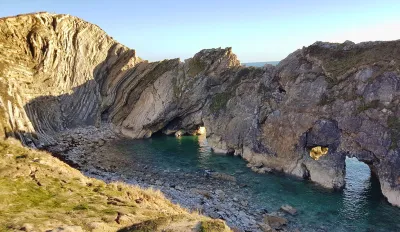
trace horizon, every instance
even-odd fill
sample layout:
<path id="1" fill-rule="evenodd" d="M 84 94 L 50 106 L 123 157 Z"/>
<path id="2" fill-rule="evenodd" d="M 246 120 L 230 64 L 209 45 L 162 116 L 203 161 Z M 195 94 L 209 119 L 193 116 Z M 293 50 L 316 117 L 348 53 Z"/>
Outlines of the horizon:
<path id="1" fill-rule="evenodd" d="M 0 3 L 0 17 L 7 17 L 30 13 L 43 12 L 72 15 L 98 26 L 117 41 L 136 51 L 139 57 L 151 61 L 179 58 L 183 61 L 203 49 L 223 47 L 231 47 L 241 63 L 280 61 L 296 50 L 319 41 L 335 43 L 342 43 L 347 40 L 357 43 L 368 41 L 388 41 L 400 39 L 400 2 L 388 1 L 378 3 L 370 0 L 360 3 L 348 2 L 343 0 L 321 3 L 314 0 L 304 1 L 296 4 L 296 1 L 263 1 L 259 0 L 248 2 L 226 0 L 215 2 L 208 0 L 198 3 L 179 0 L 166 2 L 162 1 L 115 1 L 109 4 L 104 1 L 74 1 L 55 3 L 49 0 L 40 0 L 25 2 L 21 0 Z"/>

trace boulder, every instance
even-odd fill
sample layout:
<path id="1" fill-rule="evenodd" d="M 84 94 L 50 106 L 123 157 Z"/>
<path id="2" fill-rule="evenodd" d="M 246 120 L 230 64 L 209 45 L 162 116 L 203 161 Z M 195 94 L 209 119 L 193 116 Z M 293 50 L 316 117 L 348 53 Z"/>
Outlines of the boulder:
<path id="1" fill-rule="evenodd" d="M 274 229 L 280 229 L 288 223 L 287 219 L 284 218 L 276 215 L 271 214 L 267 214 L 265 215 L 264 216 L 264 223 L 268 225 Z"/>
<path id="2" fill-rule="evenodd" d="M 215 172 L 213 172 L 212 174 L 211 172 L 211 177 L 217 179 L 229 181 L 236 182 L 236 178 L 233 176 L 227 174 Z"/>
<path id="3" fill-rule="evenodd" d="M 291 215 L 295 215 L 297 214 L 297 210 L 293 207 L 289 205 L 285 204 L 287 205 L 282 205 L 280 209 L 284 212 L 287 213 Z"/>
<path id="4" fill-rule="evenodd" d="M 271 227 L 271 226 L 265 223 L 258 223 L 259 227 L 262 231 L 263 232 L 275 232 L 276 230 Z"/>

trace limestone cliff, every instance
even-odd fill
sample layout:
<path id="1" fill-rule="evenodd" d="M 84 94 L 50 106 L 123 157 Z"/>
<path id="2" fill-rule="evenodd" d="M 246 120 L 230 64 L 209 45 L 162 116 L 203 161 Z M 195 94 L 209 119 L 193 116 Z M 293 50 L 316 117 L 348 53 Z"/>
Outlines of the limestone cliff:
<path id="1" fill-rule="evenodd" d="M 26 143 L 31 143 L 35 140 L 46 143 L 52 141 L 51 136 L 54 132 L 72 127 L 99 123 L 101 100 L 99 85 L 94 78 L 98 69 L 102 68 L 112 71 L 115 65 L 118 69 L 116 75 L 134 66 L 140 59 L 135 56 L 135 52 L 116 42 L 97 26 L 68 15 L 57 15 L 45 13 L 39 13 L 1 19 L 0 28 L 0 81 L 1 89 L 0 110 L 4 130 L 0 130 L 2 134 L 14 133 Z"/>
<path id="2" fill-rule="evenodd" d="M 273 169 L 309 179 L 330 188 L 341 188 L 344 184 L 344 156 L 353 156 L 370 165 L 379 178 L 383 192 L 391 203 L 400 206 L 400 119 L 399 103 L 400 85 L 400 41 L 332 44 L 319 42 L 292 53 L 276 67 L 268 65 L 262 68 L 242 67 L 230 48 L 202 50 L 193 57 L 183 62 L 178 59 L 150 63 L 137 57 L 134 50 L 130 50 L 109 37 L 98 27 L 71 16 L 39 13 L 0 19 L 0 111 L 3 134 L 18 136 L 25 144 L 39 146 L 51 143 L 53 133 L 78 126 L 93 125 L 102 121 L 111 122 L 119 133 L 131 138 L 146 138 L 159 131 L 170 134 L 178 130 L 192 131 L 202 124 L 206 127 L 209 144 L 218 152 L 240 155 L 257 168 Z M 317 147 L 326 153 L 317 159 L 311 157 L 310 152 Z"/>

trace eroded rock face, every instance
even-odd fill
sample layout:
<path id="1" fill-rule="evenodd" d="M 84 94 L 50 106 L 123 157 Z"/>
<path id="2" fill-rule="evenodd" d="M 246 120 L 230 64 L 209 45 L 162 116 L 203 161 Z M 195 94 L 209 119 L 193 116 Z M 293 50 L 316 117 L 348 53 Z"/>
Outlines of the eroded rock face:
<path id="1" fill-rule="evenodd" d="M 0 19 L 0 58 L 1 108 L 3 129 L 2 133 L 13 133 L 20 138 L 27 144 L 47 143 L 52 142 L 51 135 L 55 132 L 78 126 L 92 125 L 99 122 L 102 103 L 100 85 L 95 79 L 100 68 L 115 71 L 115 77 L 141 60 L 135 56 L 135 52 L 118 43 L 108 36 L 97 26 L 68 15 L 59 15 L 44 13 L 38 13 Z"/>
<path id="2" fill-rule="evenodd" d="M 277 77 L 286 91 L 286 97 L 283 103 L 278 107 L 279 117 L 269 117 L 262 126 L 264 130 L 263 141 L 271 150 L 275 152 L 285 160 L 297 160 L 297 163 L 281 161 L 282 169 L 286 172 L 301 176 L 309 175 L 310 179 L 328 187 L 341 188 L 344 183 L 344 163 L 345 155 L 353 156 L 370 165 L 372 170 L 379 176 L 383 193 L 386 186 L 390 186 L 391 194 L 385 194 L 391 203 L 399 205 L 399 182 L 395 179 L 400 176 L 400 172 L 394 168 L 399 164 L 394 155 L 398 149 L 398 120 L 400 112 L 398 108 L 399 98 L 399 59 L 400 45 L 399 41 L 353 44 L 331 44 L 319 42 L 297 51 L 281 62 L 277 68 Z M 316 161 L 309 158 L 304 151 L 316 145 L 330 148 L 328 154 Z M 390 197 L 393 191 L 398 192 Z"/>
<path id="3" fill-rule="evenodd" d="M 172 135 L 179 131 L 192 132 L 205 125 L 209 143 L 216 152 L 239 154 L 257 169 L 276 170 L 309 179 L 329 188 L 341 188 L 344 184 L 345 156 L 353 156 L 370 165 L 379 178 L 383 192 L 391 204 L 400 205 L 400 142 L 400 112 L 398 108 L 400 97 L 400 41 L 332 44 L 319 42 L 292 53 L 276 67 L 267 65 L 262 68 L 242 67 L 230 48 L 222 49 L 205 49 L 184 62 L 176 59 L 150 63 L 139 58 L 134 51 L 118 43 L 96 26 L 69 15 L 40 13 L 0 19 L 0 136 L 17 136 L 27 145 L 41 146 L 54 142 L 52 138 L 55 133 L 71 128 L 97 124 L 102 121 L 111 122 L 116 132 L 131 138 L 146 138 L 159 131 Z M 316 160 L 310 157 L 310 149 L 318 146 L 328 148 L 328 153 Z"/>

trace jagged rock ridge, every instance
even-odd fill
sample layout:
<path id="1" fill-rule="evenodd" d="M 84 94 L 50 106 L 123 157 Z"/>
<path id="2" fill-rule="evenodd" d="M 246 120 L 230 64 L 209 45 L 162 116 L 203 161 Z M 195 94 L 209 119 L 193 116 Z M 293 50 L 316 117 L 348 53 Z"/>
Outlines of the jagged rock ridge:
<path id="1" fill-rule="evenodd" d="M 146 138 L 159 131 L 172 133 L 180 129 L 190 131 L 203 124 L 207 129 L 208 141 L 215 151 L 240 155 L 254 166 L 260 168 L 269 168 L 309 179 L 329 188 L 340 188 L 344 186 L 344 156 L 354 156 L 368 164 L 379 177 L 383 193 L 392 204 L 400 206 L 400 157 L 399 153 L 400 123 L 399 116 L 400 60 L 400 41 L 379 42 L 331 44 L 319 42 L 298 50 L 291 54 L 276 67 L 268 65 L 262 68 L 242 67 L 230 48 L 203 50 L 184 62 L 177 59 L 150 63 L 137 57 L 134 50 L 129 49 L 110 38 L 98 27 L 71 16 L 40 13 L 0 19 L 0 36 L 0 122 L 5 129 L 1 133 L 18 137 L 27 144 L 38 146 L 52 142 L 52 136 L 59 131 L 79 126 L 93 125 L 102 121 L 112 122 L 117 132 L 131 138 Z M 318 146 L 327 148 L 328 153 L 316 161 L 309 156 L 310 150 Z"/>

